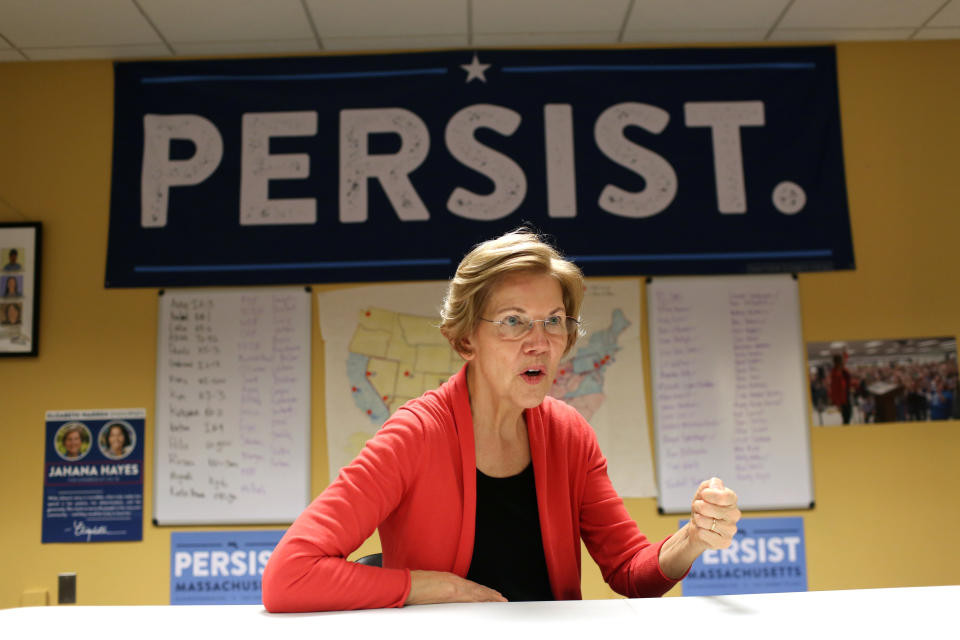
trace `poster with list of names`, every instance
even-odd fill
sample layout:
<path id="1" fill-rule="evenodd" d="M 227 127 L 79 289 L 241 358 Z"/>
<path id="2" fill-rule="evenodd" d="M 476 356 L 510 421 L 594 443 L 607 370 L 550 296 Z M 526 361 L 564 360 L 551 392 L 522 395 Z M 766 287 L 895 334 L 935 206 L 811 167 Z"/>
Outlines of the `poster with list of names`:
<path id="1" fill-rule="evenodd" d="M 154 517 L 158 524 L 251 524 L 292 522 L 309 501 L 310 351 L 310 292 L 302 288 L 264 288 L 260 289 L 167 291 L 159 297 L 155 490 Z"/>
<path id="2" fill-rule="evenodd" d="M 690 503 L 701 481 L 717 475 L 738 493 L 740 509 L 810 508 L 813 496 L 804 365 L 797 281 L 788 275 L 656 278 L 647 287 L 659 500 L 660 509 L 667 513 L 689 512 Z"/>

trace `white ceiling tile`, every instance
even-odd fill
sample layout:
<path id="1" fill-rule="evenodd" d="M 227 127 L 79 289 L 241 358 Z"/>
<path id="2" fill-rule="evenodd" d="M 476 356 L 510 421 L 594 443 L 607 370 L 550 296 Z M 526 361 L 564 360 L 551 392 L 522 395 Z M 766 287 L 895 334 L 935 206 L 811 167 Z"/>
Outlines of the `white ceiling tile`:
<path id="1" fill-rule="evenodd" d="M 942 39 L 956 39 L 960 40 L 960 27 L 946 27 L 944 28 L 925 28 L 920 30 L 914 37 L 921 40 Z"/>
<path id="2" fill-rule="evenodd" d="M 0 33 L 17 47 L 32 47 L 55 48 L 107 45 L 130 45 L 160 43 L 160 38 L 130 0 L 3 0 L 0 5 Z"/>
<path id="3" fill-rule="evenodd" d="M 790 42 L 876 41 L 897 40 L 906 40 L 914 33 L 915 29 L 777 29 L 770 36 L 769 41 Z"/>
<path id="4" fill-rule="evenodd" d="M 580 0 L 473 0 L 473 18 L 472 25 L 474 34 L 535 33 L 620 32 L 630 0 L 591 0 L 587 2 Z"/>
<path id="5" fill-rule="evenodd" d="M 675 30 L 659 29 L 651 31 L 638 31 L 626 32 L 623 39 L 623 43 L 669 43 L 673 42 L 692 43 L 737 42 L 744 43 L 761 42 L 765 40 L 768 29 L 719 29 Z"/>
<path id="6" fill-rule="evenodd" d="M 129 45 L 53 48 L 34 48 L 24 49 L 24 53 L 32 60 L 91 59 L 155 58 L 171 56 L 165 45 Z"/>
<path id="7" fill-rule="evenodd" d="M 960 39 L 960 0 L 589 0 L 470 0 L 473 14 L 468 17 L 468 0 L 0 0 L 0 61 L 35 59 L 170 57 L 165 39 L 180 56 L 315 53 L 319 48 L 310 25 L 311 18 L 320 34 L 320 48 L 335 51 L 388 51 L 495 46 L 499 47 L 604 45 L 617 42 L 623 29 L 623 42 L 660 44 L 671 43 L 761 42 L 778 18 L 783 17 L 770 39 L 781 43 L 859 40 Z M 473 29 L 473 39 L 468 38 L 468 19 Z"/>
<path id="8" fill-rule="evenodd" d="M 604 32 L 576 32 L 554 33 L 480 33 L 474 35 L 473 44 L 479 46 L 503 47 L 526 46 L 551 46 L 588 45 L 592 44 L 603 45 L 617 43 L 619 34 L 618 30 Z"/>
<path id="9" fill-rule="evenodd" d="M 626 32 L 649 31 L 656 29 L 664 29 L 682 32 L 694 29 L 758 29 L 769 30 L 787 5 L 789 0 L 636 0 L 626 28 Z"/>
<path id="10" fill-rule="evenodd" d="M 943 5 L 943 0 L 795 0 L 779 24 L 780 28 L 839 29 L 843 28 L 868 29 L 907 27 L 919 27 Z"/>
<path id="11" fill-rule="evenodd" d="M 420 34 L 445 35 L 467 35 L 467 0 L 357 0 L 306 0 L 307 6 L 325 46 L 327 38 L 345 38 L 375 36 L 414 36 Z"/>
<path id="12" fill-rule="evenodd" d="M 430 35 L 399 37 L 325 38 L 323 38 L 323 45 L 326 50 L 345 52 L 350 51 L 358 52 L 391 50 L 395 51 L 467 47 L 468 43 L 466 34 L 460 35 Z"/>
<path id="13" fill-rule="evenodd" d="M 260 54 L 283 54 L 314 53 L 320 50 L 314 37 L 308 39 L 274 40 L 240 41 L 230 42 L 206 42 L 170 43 L 175 55 L 183 56 L 228 55 Z"/>
<path id="14" fill-rule="evenodd" d="M 139 0 L 139 4 L 167 41 L 179 43 L 278 39 L 285 40 L 314 38 L 302 4 L 296 0 Z"/>
<path id="15" fill-rule="evenodd" d="M 960 27 L 960 0 L 952 0 L 925 26 L 932 27 Z"/>

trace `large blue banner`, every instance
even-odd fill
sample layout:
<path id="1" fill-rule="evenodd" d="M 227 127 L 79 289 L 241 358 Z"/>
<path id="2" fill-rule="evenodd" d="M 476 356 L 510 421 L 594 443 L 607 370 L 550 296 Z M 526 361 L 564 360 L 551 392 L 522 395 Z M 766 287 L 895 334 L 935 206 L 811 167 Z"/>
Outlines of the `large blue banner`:
<path id="1" fill-rule="evenodd" d="M 98 542 L 137 541 L 142 539 L 143 501 L 143 462 L 145 409 L 123 410 L 53 411 L 46 413 L 46 430 L 42 542 Z"/>
<path id="2" fill-rule="evenodd" d="M 854 260 L 845 186 L 834 48 L 828 47 L 738 49 L 469 51 L 279 59 L 120 63 L 115 68 L 115 128 L 107 287 L 446 279 L 469 246 L 527 222 L 546 233 L 590 275 L 724 273 L 852 269 Z"/>
<path id="3" fill-rule="evenodd" d="M 682 582 L 682 595 L 687 596 L 807 591 L 807 569 L 803 520 L 801 517 L 774 517 L 770 518 L 746 518 L 739 520 L 737 533 L 727 549 L 705 551 L 694 563 L 688 575 Z M 679 527 L 683 526 L 687 520 L 681 520 Z"/>

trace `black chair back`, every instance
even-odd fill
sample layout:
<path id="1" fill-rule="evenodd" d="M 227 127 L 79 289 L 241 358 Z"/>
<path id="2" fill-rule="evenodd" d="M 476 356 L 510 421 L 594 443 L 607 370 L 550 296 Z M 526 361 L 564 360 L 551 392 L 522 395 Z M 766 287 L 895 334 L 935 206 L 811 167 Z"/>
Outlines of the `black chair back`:
<path id="1" fill-rule="evenodd" d="M 355 561 L 357 563 L 371 566 L 382 567 L 382 553 L 376 553 L 361 557 Z"/>

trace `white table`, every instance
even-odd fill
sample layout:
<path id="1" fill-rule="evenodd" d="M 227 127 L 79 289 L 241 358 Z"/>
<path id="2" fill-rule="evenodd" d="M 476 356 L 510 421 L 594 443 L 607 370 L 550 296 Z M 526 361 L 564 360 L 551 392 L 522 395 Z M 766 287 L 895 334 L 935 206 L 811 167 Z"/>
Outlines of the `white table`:
<path id="1" fill-rule="evenodd" d="M 269 614 L 260 606 L 77 606 L 35 607 L 0 610 L 0 636 L 6 640 L 42 638 L 65 640 L 111 640 L 115 638 L 142 638 L 234 640 L 348 640 L 354 638 L 441 638 L 453 640 L 464 638 L 544 640 L 591 640 L 632 638 L 716 640 L 762 638 L 802 638 L 806 640 L 902 638 L 960 638 L 955 612 L 960 604 L 960 586 L 928 587 L 677 598 L 523 603 L 488 603 L 433 605 L 381 610 L 300 614 Z"/>

